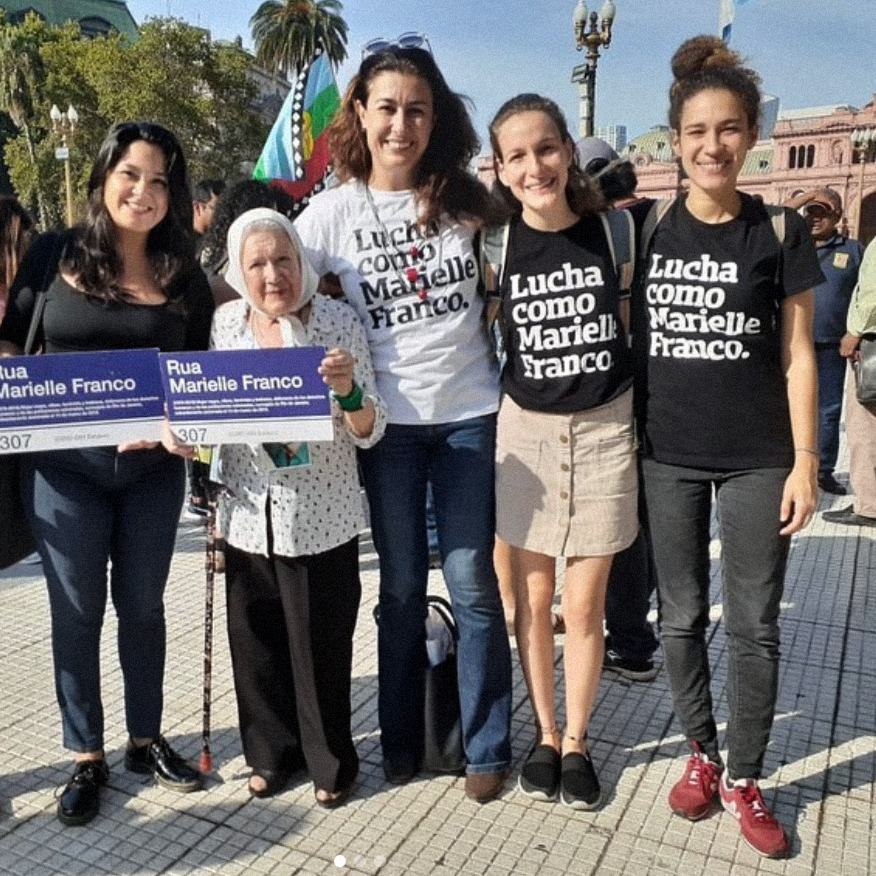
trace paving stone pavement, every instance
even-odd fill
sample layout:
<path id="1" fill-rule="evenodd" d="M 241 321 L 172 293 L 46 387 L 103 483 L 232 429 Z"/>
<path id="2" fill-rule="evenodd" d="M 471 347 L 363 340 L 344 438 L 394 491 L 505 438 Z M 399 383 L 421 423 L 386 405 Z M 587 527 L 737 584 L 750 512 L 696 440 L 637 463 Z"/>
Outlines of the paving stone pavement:
<path id="1" fill-rule="evenodd" d="M 793 544 L 782 618 L 782 665 L 778 711 L 766 763 L 765 796 L 792 837 L 792 857 L 785 861 L 764 861 L 745 845 L 731 816 L 721 812 L 693 825 L 671 814 L 664 799 L 681 770 L 686 750 L 674 719 L 664 672 L 652 684 L 628 684 L 603 676 L 590 734 L 594 759 L 607 796 L 595 814 L 532 801 L 515 790 L 516 772 L 499 800 L 481 807 L 465 799 L 460 777 L 422 777 L 403 787 L 388 786 L 381 773 L 376 706 L 376 632 L 371 617 L 378 584 L 377 562 L 367 532 L 362 539 L 363 602 L 356 634 L 353 683 L 354 733 L 363 767 L 353 797 L 346 807 L 328 812 L 314 806 L 312 784 L 303 781 L 270 800 L 251 800 L 246 791 L 247 769 L 241 754 L 224 624 L 223 578 L 216 577 L 212 750 L 215 770 L 203 792 L 179 796 L 123 769 L 125 735 L 112 610 L 105 621 L 102 662 L 111 775 L 99 818 L 84 827 L 64 827 L 55 818 L 56 790 L 69 776 L 70 758 L 60 745 L 60 725 L 53 689 L 47 601 L 40 566 L 20 565 L 0 574 L 0 733 L 0 873 L 18 876 L 186 874 L 424 874 L 518 874 L 522 876 L 682 874 L 765 874 L 863 876 L 876 872 L 874 785 L 876 765 L 876 583 L 871 583 L 876 554 L 870 531 L 827 524 L 818 518 Z M 204 526 L 183 520 L 167 592 L 168 654 L 164 732 L 182 753 L 197 762 L 200 749 L 204 620 Z M 515 654 L 513 738 L 515 764 L 518 768 L 531 743 L 533 720 Z M 726 649 L 720 622 L 710 627 L 717 713 L 725 716 Z M 713 555 L 713 617 L 719 622 L 721 600 L 717 549 Z M 848 499 L 827 496 L 820 509 L 842 506 Z M 433 590 L 442 591 L 440 572 L 431 572 Z"/>

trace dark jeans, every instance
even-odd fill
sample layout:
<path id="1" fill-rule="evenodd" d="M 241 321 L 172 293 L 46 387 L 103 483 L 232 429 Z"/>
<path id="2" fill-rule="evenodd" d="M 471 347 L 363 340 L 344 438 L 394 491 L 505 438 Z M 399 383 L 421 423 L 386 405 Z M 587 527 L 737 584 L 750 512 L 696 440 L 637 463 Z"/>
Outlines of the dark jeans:
<path id="1" fill-rule="evenodd" d="M 31 522 L 47 580 L 52 622 L 52 640 L 56 690 L 62 717 L 64 746 L 76 752 L 98 751 L 104 746 L 104 715 L 100 685 L 100 640 L 108 593 L 107 566 L 111 563 L 109 590 L 118 619 L 118 651 L 123 676 L 127 730 L 132 737 L 151 738 L 160 734 L 166 641 L 163 596 L 171 562 L 185 487 L 184 460 L 159 449 L 117 453 L 114 448 L 95 448 L 22 455 L 22 493 Z"/>
<path id="2" fill-rule="evenodd" d="M 651 595 L 656 585 L 656 577 L 653 573 L 653 565 L 646 531 L 643 526 L 631 546 L 615 555 L 609 578 L 606 595 L 605 615 L 608 634 L 606 646 L 624 658 L 649 661 L 659 645 L 651 624 L 647 618 L 650 608 Z"/>
<path id="3" fill-rule="evenodd" d="M 429 553 L 426 526 L 426 488 L 431 482 L 443 572 L 458 626 L 458 668 L 463 736 L 469 773 L 497 772 L 510 764 L 511 665 L 509 644 L 492 557 L 495 537 L 495 414 L 454 423 L 430 425 L 389 424 L 382 440 L 359 455 L 371 513 L 372 532 L 380 566 L 378 657 L 379 709 L 383 758 L 396 767 L 418 768 L 422 755 L 426 655 L 425 627 Z"/>
<path id="4" fill-rule="evenodd" d="M 706 631 L 709 624 L 710 546 L 710 522 L 713 494 L 717 502 L 721 548 L 723 621 L 728 640 L 727 698 L 728 702 L 727 743 L 730 778 L 759 778 L 772 724 L 777 694 L 779 660 L 779 610 L 790 538 L 778 535 L 781 497 L 788 470 L 775 468 L 725 472 L 693 469 L 644 460 L 644 479 L 659 590 L 661 639 L 676 712 L 688 739 L 696 740 L 710 757 L 718 758 L 717 728 L 713 712 Z"/>
<path id="5" fill-rule="evenodd" d="M 839 342 L 827 344 L 819 343 L 815 345 L 817 365 L 818 391 L 818 414 L 819 474 L 832 474 L 836 465 L 839 448 L 839 431 L 846 371 L 846 359 L 839 354 Z"/>

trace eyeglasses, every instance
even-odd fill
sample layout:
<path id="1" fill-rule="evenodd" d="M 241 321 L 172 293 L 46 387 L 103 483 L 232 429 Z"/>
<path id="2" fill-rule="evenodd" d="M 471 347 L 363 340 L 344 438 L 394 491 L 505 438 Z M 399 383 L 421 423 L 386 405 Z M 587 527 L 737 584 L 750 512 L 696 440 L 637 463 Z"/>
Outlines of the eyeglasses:
<path id="1" fill-rule="evenodd" d="M 400 34 L 394 41 L 383 37 L 374 38 L 365 43 L 362 48 L 362 58 L 381 53 L 394 48 L 403 49 L 421 49 L 427 51 L 431 56 L 432 50 L 427 35 L 419 32 L 410 31 Z"/>

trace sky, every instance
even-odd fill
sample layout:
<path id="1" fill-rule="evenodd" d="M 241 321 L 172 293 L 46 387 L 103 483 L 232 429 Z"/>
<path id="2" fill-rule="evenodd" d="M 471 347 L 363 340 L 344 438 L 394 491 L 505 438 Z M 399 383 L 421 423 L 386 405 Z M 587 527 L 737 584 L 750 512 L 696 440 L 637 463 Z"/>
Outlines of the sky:
<path id="1" fill-rule="evenodd" d="M 556 100 L 566 114 L 573 136 L 577 136 L 578 119 L 577 86 L 571 83 L 572 68 L 584 61 L 584 53 L 575 51 L 572 16 L 577 0 L 343 0 L 343 15 L 349 26 L 348 60 L 338 71 L 338 84 L 342 91 L 361 59 L 361 45 L 375 36 L 390 38 L 411 30 L 427 34 L 435 57 L 452 89 L 472 99 L 476 129 L 484 140 L 489 120 L 505 100 L 521 92 L 539 92 Z M 876 32 L 876 0 L 749 0 L 737 9 L 730 43 L 762 77 L 764 92 L 780 97 L 781 110 L 834 104 L 865 105 L 873 99 L 876 88 L 873 36 Z M 597 71 L 596 125 L 625 124 L 631 138 L 665 122 L 672 53 L 683 40 L 700 33 L 718 34 L 718 0 L 615 0 L 617 11 L 611 45 L 602 52 Z M 249 20 L 261 0 L 128 0 L 128 7 L 138 24 L 148 17 L 171 15 L 210 30 L 213 38 L 231 40 L 240 35 L 246 48 L 252 48 Z M 603 0 L 588 0 L 588 9 L 600 9 Z"/>

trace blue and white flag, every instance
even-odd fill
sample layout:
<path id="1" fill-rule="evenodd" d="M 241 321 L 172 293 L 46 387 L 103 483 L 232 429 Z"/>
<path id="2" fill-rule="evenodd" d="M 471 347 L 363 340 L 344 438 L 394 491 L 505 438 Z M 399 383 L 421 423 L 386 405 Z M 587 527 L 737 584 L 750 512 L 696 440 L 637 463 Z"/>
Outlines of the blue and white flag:
<path id="1" fill-rule="evenodd" d="M 719 0 L 719 31 L 721 38 L 724 42 L 729 44 L 733 23 L 735 16 L 735 7 L 749 2 L 749 0 Z"/>

